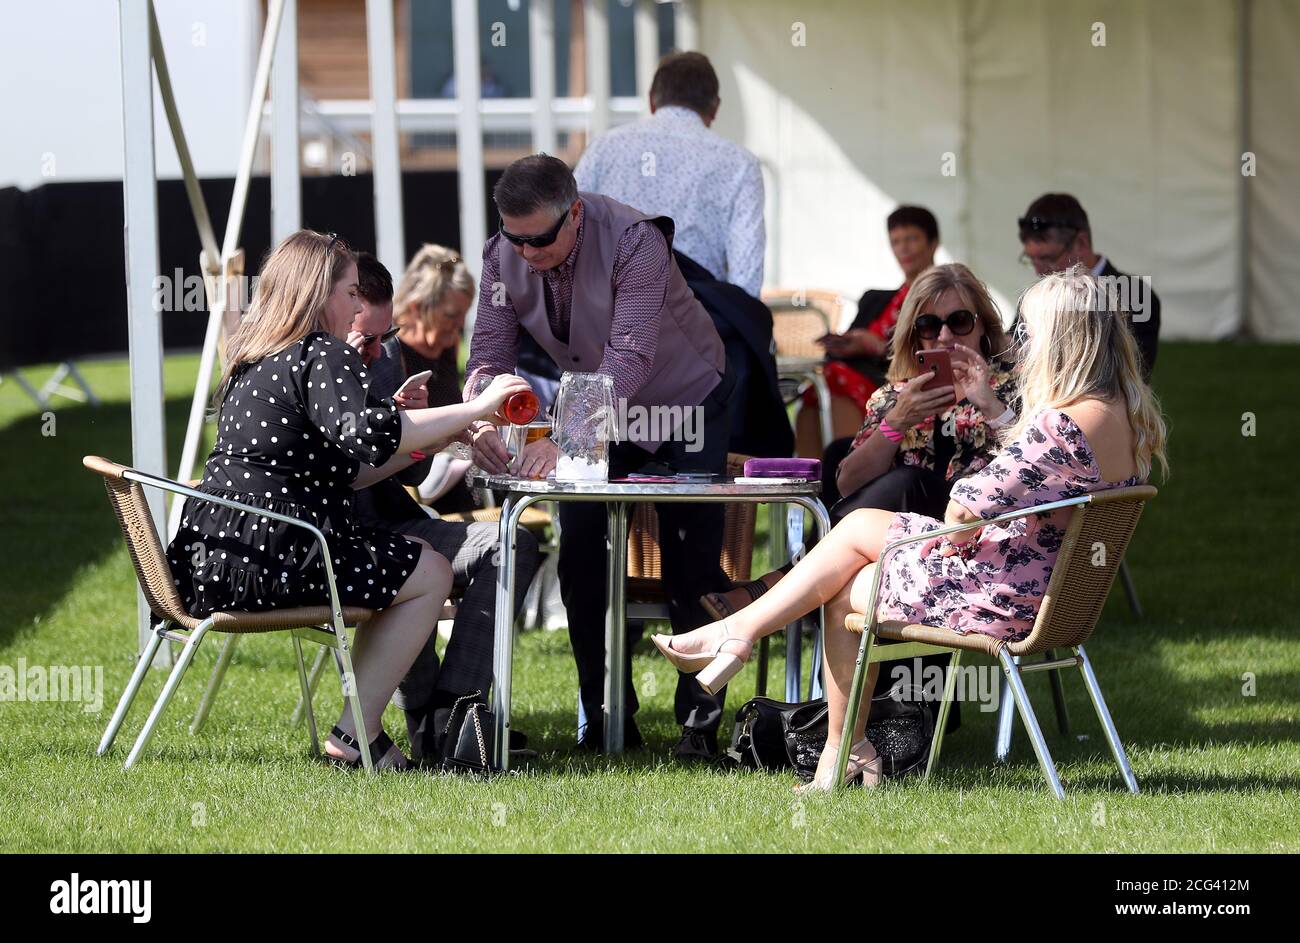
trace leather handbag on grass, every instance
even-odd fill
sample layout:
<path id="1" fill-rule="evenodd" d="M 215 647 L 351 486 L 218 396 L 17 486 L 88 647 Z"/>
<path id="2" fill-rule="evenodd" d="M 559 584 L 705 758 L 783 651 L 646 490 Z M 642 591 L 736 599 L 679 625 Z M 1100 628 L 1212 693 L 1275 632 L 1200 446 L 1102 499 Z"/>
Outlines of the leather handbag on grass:
<path id="1" fill-rule="evenodd" d="M 803 781 L 811 780 L 826 741 L 828 708 L 825 699 L 796 704 L 760 697 L 747 702 L 737 713 L 728 756 L 740 766 L 768 770 L 792 768 Z M 898 686 L 872 699 L 866 735 L 881 756 L 884 776 L 896 777 L 924 767 L 934 731 L 932 714 L 923 701 L 919 689 Z"/>
<path id="2" fill-rule="evenodd" d="M 493 763 L 494 749 L 495 718 L 482 698 L 481 691 L 457 699 L 451 708 L 439 708 L 434 715 L 434 726 L 437 733 L 437 755 L 441 757 L 441 768 L 450 772 L 466 772 L 487 777 L 500 771 Z"/>

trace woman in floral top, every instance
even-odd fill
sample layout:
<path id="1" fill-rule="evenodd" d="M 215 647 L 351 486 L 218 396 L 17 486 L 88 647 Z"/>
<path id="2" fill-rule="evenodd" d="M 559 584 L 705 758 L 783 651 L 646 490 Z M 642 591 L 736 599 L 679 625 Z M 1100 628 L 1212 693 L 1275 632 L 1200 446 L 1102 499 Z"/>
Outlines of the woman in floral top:
<path id="1" fill-rule="evenodd" d="M 751 654 L 756 641 L 825 604 L 824 675 L 828 701 L 828 740 L 813 781 L 800 789 L 830 789 L 860 640 L 843 627 L 847 614 L 869 607 L 875 568 L 889 542 L 948 525 L 969 523 L 973 526 L 944 538 L 910 543 L 887 558 L 875 614 L 882 620 L 902 619 L 1009 640 L 1024 637 L 1036 617 L 1072 511 L 1044 513 L 999 526 L 980 523 L 1001 514 L 1040 506 L 1060 499 L 1147 480 L 1155 463 L 1165 467 L 1165 426 L 1155 395 L 1142 379 L 1137 345 L 1127 319 L 1111 312 L 1099 283 L 1081 265 L 1043 278 L 1023 295 L 1020 320 L 1025 336 L 1018 370 L 1022 415 L 1000 438 L 1007 443 L 991 463 L 955 487 L 943 520 L 871 509 L 856 510 L 764 596 L 732 617 L 678 636 L 655 636 L 655 645 L 682 671 L 697 671 L 706 690 L 716 690 L 734 676 Z M 856 719 L 846 778 L 874 786 L 881 778 L 881 764 L 865 734 L 865 710 Z"/>
<path id="2" fill-rule="evenodd" d="M 823 499 L 832 506 L 831 519 L 836 524 L 850 512 L 863 507 L 941 516 L 954 481 L 984 467 L 997 451 L 995 429 L 1013 419 L 1014 384 L 1007 340 L 997 309 L 984 284 L 963 264 L 932 266 L 914 280 L 892 336 L 893 354 L 887 381 L 868 401 L 864 424 L 842 459 L 828 448 L 823 467 Z M 714 618 L 725 618 L 759 597 L 791 569 L 788 565 L 726 592 L 707 594 L 700 602 Z M 954 373 L 961 390 L 946 386 L 920 390 L 931 374 L 922 372 L 915 355 L 920 349 L 950 347 Z"/>
<path id="3" fill-rule="evenodd" d="M 996 308 L 985 286 L 962 264 L 934 266 L 918 278 L 902 312 L 893 339 L 894 350 L 887 382 L 870 399 L 863 424 L 836 472 L 836 486 L 846 499 L 840 515 L 859 506 L 940 514 L 953 481 L 984 467 L 997 449 L 994 429 L 1010 421 L 1015 389 L 1009 343 Z M 954 375 L 960 388 L 920 389 L 930 378 L 917 361 L 918 350 L 937 347 L 951 349 Z"/>

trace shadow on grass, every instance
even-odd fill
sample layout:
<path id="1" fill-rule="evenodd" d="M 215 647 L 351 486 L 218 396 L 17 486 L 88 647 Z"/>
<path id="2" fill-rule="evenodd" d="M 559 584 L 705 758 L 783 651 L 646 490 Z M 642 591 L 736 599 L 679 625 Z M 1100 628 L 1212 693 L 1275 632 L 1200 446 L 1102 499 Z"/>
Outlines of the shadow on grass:
<path id="1" fill-rule="evenodd" d="M 8 549 L 1 607 L 6 615 L 0 626 L 0 646 L 4 646 L 43 617 L 73 589 L 81 571 L 124 545 L 99 476 L 81 466 L 83 455 L 94 454 L 129 465 L 131 460 L 131 417 L 128 403 L 111 402 L 95 407 L 79 405 L 59 409 L 54 415 L 54 435 L 47 435 L 40 414 L 23 415 L 0 429 L 0 450 L 8 457 L 0 466 L 0 493 L 7 497 L 0 505 L 0 543 Z M 189 401 L 173 398 L 166 403 L 168 443 L 183 441 Z M 124 561 L 121 586 L 135 586 L 133 572 Z"/>

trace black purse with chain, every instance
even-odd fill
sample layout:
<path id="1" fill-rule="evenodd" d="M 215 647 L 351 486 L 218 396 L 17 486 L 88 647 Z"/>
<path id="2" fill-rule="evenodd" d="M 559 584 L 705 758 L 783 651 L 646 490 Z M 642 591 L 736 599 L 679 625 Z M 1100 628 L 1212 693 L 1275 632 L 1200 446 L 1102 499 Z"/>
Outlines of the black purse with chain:
<path id="1" fill-rule="evenodd" d="M 811 780 L 826 742 L 828 705 L 824 699 L 796 704 L 761 697 L 751 700 L 738 711 L 728 755 L 737 764 L 751 768 L 771 770 L 792 768 L 803 781 Z M 866 735 L 881 757 L 884 776 L 895 777 L 922 767 L 926 761 L 934 731 L 933 716 L 915 688 L 906 689 L 901 684 L 872 699 Z"/>
<path id="2" fill-rule="evenodd" d="M 439 708 L 434 715 L 434 722 L 437 733 L 437 745 L 442 768 L 450 772 L 465 772 L 486 776 L 500 771 L 493 763 L 494 750 L 495 716 L 490 712 L 479 691 L 456 700 L 451 708 Z"/>

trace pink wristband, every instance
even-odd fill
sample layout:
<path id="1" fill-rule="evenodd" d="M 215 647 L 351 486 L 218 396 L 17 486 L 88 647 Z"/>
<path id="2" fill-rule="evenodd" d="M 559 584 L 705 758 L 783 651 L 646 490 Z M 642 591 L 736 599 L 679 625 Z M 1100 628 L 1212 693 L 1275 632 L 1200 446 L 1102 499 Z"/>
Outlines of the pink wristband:
<path id="1" fill-rule="evenodd" d="M 881 433 L 892 442 L 899 443 L 903 441 L 903 435 L 896 430 L 886 422 L 882 420 L 878 428 Z"/>
<path id="2" fill-rule="evenodd" d="M 409 456 L 416 462 L 422 461 L 428 456 L 422 451 L 414 450 L 409 453 Z"/>

